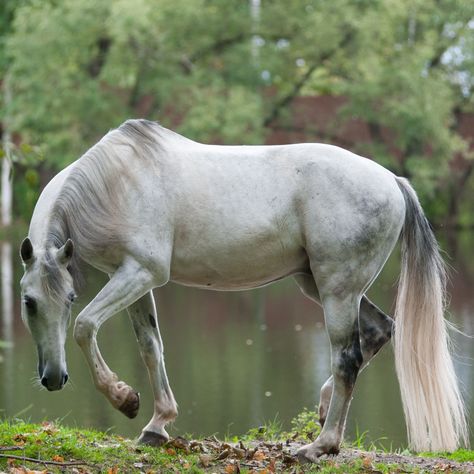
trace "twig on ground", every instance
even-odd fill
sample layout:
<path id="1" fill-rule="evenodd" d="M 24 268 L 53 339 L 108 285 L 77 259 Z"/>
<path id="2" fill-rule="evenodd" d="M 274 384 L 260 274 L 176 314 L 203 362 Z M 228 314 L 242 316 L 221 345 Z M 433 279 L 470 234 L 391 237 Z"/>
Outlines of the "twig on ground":
<path id="1" fill-rule="evenodd" d="M 62 467 L 71 466 L 77 466 L 82 465 L 91 466 L 89 463 L 80 461 L 61 462 L 57 461 L 52 461 L 44 460 L 33 458 L 22 456 L 13 455 L 5 454 L 0 454 L 0 458 L 14 459 L 29 462 L 37 463 L 47 465 L 64 466 Z"/>

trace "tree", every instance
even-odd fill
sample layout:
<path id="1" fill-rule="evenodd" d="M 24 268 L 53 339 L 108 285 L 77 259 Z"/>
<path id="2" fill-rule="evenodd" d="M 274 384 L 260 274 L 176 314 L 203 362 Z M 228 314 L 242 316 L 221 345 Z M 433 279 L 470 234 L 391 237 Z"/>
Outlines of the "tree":
<path id="1" fill-rule="evenodd" d="M 370 155 L 398 173 L 411 176 L 424 199 L 437 205 L 429 206 L 433 214 L 446 212 L 454 183 L 468 182 L 471 172 L 455 178 L 449 163 L 455 154 L 461 154 L 465 163 L 469 160 L 468 145 L 458 133 L 455 124 L 458 110 L 472 110 L 473 37 L 472 32 L 473 5 L 459 0 L 294 0 L 290 2 L 275 0 L 262 2 L 258 18 L 253 17 L 248 3 L 240 0 L 115 0 L 111 2 L 97 2 L 93 0 L 31 0 L 18 7 L 7 45 L 13 99 L 8 111 L 13 130 L 19 132 L 26 143 L 42 146 L 45 158 L 50 165 L 60 167 L 76 158 L 108 130 L 130 116 L 146 116 L 160 121 L 197 140 L 225 143 L 262 143 L 269 126 L 286 115 L 293 98 L 301 94 L 342 94 L 350 98 L 346 113 L 361 117 L 369 123 L 374 139 L 372 148 L 356 150 Z M 391 130 L 397 153 L 380 138 L 384 129 Z M 440 194 L 444 196 L 442 206 L 438 205 Z"/>

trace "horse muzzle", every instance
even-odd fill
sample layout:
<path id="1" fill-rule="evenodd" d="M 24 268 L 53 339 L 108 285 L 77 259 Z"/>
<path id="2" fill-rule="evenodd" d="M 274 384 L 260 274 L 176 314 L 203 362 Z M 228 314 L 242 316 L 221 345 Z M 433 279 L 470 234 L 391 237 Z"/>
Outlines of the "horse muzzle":
<path id="1" fill-rule="evenodd" d="M 46 368 L 40 376 L 40 380 L 42 385 L 49 391 L 56 391 L 62 389 L 66 383 L 68 379 L 68 375 L 66 371 L 51 371 Z"/>

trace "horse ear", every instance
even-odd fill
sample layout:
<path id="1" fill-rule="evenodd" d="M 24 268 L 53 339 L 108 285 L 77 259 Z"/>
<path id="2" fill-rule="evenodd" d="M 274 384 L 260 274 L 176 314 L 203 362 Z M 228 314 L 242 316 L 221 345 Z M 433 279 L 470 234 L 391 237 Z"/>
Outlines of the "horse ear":
<path id="1" fill-rule="evenodd" d="M 74 249 L 74 245 L 72 239 L 68 239 L 64 245 L 59 249 L 58 248 L 57 257 L 60 263 L 64 264 L 68 264 L 70 261 L 73 255 Z"/>
<path id="2" fill-rule="evenodd" d="M 31 263 L 31 262 L 33 258 L 33 247 L 31 242 L 29 238 L 27 237 L 22 241 L 20 249 L 20 254 L 22 261 L 26 264 Z"/>

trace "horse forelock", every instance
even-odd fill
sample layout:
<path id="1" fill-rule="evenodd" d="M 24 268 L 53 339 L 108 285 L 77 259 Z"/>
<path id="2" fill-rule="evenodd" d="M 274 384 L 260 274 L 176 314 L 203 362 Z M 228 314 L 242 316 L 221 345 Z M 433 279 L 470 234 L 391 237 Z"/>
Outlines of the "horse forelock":
<path id="1" fill-rule="evenodd" d="M 62 276 L 60 267 L 53 253 L 53 248 L 49 247 L 44 253 L 39 263 L 40 267 L 40 277 L 43 290 L 48 297 L 59 304 L 64 304 L 67 298 L 68 289 L 64 286 L 64 279 Z M 74 286 L 77 290 L 77 284 L 79 280 L 79 270 L 77 267 L 77 263 L 73 259 L 68 266 L 67 270 L 70 272 L 73 278 Z"/>

